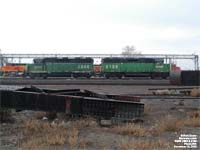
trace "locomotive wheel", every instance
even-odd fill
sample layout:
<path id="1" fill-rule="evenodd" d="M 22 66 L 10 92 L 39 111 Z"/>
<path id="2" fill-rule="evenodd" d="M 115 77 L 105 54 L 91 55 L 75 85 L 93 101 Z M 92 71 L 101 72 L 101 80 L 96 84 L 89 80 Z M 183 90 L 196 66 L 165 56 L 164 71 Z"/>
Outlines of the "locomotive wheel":
<path id="1" fill-rule="evenodd" d="M 155 79 L 155 76 L 151 75 L 151 79 Z"/>
<path id="2" fill-rule="evenodd" d="M 89 79 L 91 78 L 91 75 L 87 75 L 86 78 Z"/>
<path id="3" fill-rule="evenodd" d="M 118 78 L 121 79 L 122 79 L 122 75 L 119 75 Z"/>
<path id="4" fill-rule="evenodd" d="M 110 76 L 106 74 L 105 77 L 107 79 L 111 78 L 110 77 Z"/>
<path id="5" fill-rule="evenodd" d="M 47 75 L 42 75 L 43 79 L 47 79 L 48 78 Z"/>
<path id="6" fill-rule="evenodd" d="M 35 75 L 31 74 L 29 75 L 31 79 L 34 79 L 35 77 Z"/>
<path id="7" fill-rule="evenodd" d="M 73 78 L 78 78 L 78 75 L 74 74 L 73 73 Z"/>

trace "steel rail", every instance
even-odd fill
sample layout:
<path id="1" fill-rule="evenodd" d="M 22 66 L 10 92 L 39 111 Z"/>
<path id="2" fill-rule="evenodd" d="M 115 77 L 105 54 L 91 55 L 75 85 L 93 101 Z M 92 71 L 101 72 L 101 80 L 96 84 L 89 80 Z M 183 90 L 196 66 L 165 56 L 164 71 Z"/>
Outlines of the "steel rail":
<path id="1" fill-rule="evenodd" d="M 3 85 L 67 85 L 65 84 L 72 85 L 148 85 L 170 85 L 169 80 L 104 80 L 106 79 L 100 80 L 87 80 L 89 79 L 81 80 L 62 80 L 64 79 L 58 80 L 53 80 L 45 79 L 47 80 L 41 79 L 37 79 L 33 80 L 27 79 L 18 79 L 14 80 L 8 79 L 2 79 L 4 78 L 0 79 L 0 84 Z"/>

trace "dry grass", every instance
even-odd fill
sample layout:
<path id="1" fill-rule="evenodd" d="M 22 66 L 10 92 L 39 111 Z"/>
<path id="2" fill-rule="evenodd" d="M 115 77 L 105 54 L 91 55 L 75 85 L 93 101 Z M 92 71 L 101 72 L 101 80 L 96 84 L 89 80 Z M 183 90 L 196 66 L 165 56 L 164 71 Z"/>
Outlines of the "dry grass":
<path id="1" fill-rule="evenodd" d="M 189 118 L 185 120 L 184 123 L 186 126 L 195 127 L 200 127 L 200 118 Z"/>
<path id="2" fill-rule="evenodd" d="M 24 122 L 22 127 L 24 128 L 24 132 L 26 133 L 31 132 L 38 132 L 39 129 L 40 131 L 40 125 L 38 120 L 29 120 L 25 122 Z"/>
<path id="3" fill-rule="evenodd" d="M 192 118 L 200 118 L 200 110 L 196 110 L 198 111 L 193 111 L 189 113 L 189 116 Z"/>
<path id="4" fill-rule="evenodd" d="M 52 124 L 48 123 L 40 122 L 37 120 L 30 120 L 26 122 L 25 122 L 22 127 L 22 131 L 25 138 L 22 142 L 21 147 L 21 149 L 43 149 L 44 147 L 53 146 L 57 146 L 65 144 L 66 140 L 67 133 L 68 133 L 66 128 L 61 124 Z"/>
<path id="5" fill-rule="evenodd" d="M 46 140 L 48 145 L 64 145 L 65 144 L 65 140 L 66 140 L 64 136 L 60 135 L 49 136 L 48 134 L 47 139 L 48 140 Z"/>
<path id="6" fill-rule="evenodd" d="M 71 126 L 67 127 L 65 124 L 52 122 L 53 123 L 38 121 L 40 120 L 32 119 L 34 120 L 29 120 L 23 123 L 23 125 L 21 126 L 24 139 L 20 142 L 21 144 L 20 148 L 23 149 L 39 149 L 52 148 L 52 146 L 62 146 L 66 145 L 71 146 L 69 147 L 73 149 L 75 148 L 76 149 L 80 147 L 84 147 L 84 148 L 92 143 L 89 139 L 81 138 L 79 136 L 79 129 L 83 127 L 92 126 L 92 127 L 97 125 L 96 121 L 89 119 L 85 119 L 72 122 Z"/>
<path id="7" fill-rule="evenodd" d="M 79 130 L 76 128 L 72 128 L 69 135 L 68 140 L 68 144 L 72 147 L 74 147 L 78 145 L 78 138 Z"/>
<path id="8" fill-rule="evenodd" d="M 37 111 L 39 112 L 36 112 L 35 117 L 37 119 L 41 119 L 46 116 L 46 112 L 41 111 Z"/>
<path id="9" fill-rule="evenodd" d="M 143 141 L 121 141 L 123 142 L 119 145 L 118 149 L 121 150 L 161 150 L 165 149 L 163 150 L 168 150 L 172 149 L 172 146 L 162 140 L 154 141 L 147 140 Z"/>
<path id="10" fill-rule="evenodd" d="M 187 126 L 196 127 L 200 127 L 200 110 L 198 110 L 196 111 L 190 112 L 189 116 L 184 122 L 185 125 Z"/>
<path id="11" fill-rule="evenodd" d="M 162 126 L 163 125 L 162 127 L 164 128 L 164 131 L 172 131 L 173 132 L 178 131 L 182 128 L 183 124 L 183 121 L 181 120 L 176 119 L 173 119 L 169 120 L 167 122 L 163 122 Z"/>
<path id="12" fill-rule="evenodd" d="M 67 131 L 66 130 L 60 129 L 60 127 L 57 128 L 57 127 L 53 129 L 52 130 L 52 131 L 46 135 L 46 141 L 47 145 L 61 145 L 65 144 L 67 133 Z"/>
<path id="13" fill-rule="evenodd" d="M 25 134 L 41 133 L 42 132 L 49 132 L 51 129 L 52 128 L 50 123 L 42 123 L 37 120 L 33 119 L 31 120 L 29 120 L 23 123 L 22 127 Z"/>
<path id="14" fill-rule="evenodd" d="M 63 122 L 59 123 L 56 123 L 52 122 L 54 123 L 44 122 L 40 122 L 39 120 L 31 119 L 32 120 L 25 121 L 22 126 L 23 130 L 29 132 L 29 133 L 32 132 L 37 133 L 46 132 L 44 133 L 56 130 L 64 130 L 65 132 L 66 128 L 64 126 Z"/>
<path id="15" fill-rule="evenodd" d="M 96 119 L 92 118 L 82 118 L 78 120 L 72 122 L 72 126 L 79 129 L 81 128 L 88 127 L 97 127 L 97 123 Z"/>
<path id="16" fill-rule="evenodd" d="M 25 150 L 29 149 L 30 150 L 38 150 L 47 149 L 45 148 L 46 146 L 44 142 L 44 139 L 41 137 L 37 137 L 37 138 L 33 136 L 28 139 L 27 140 L 27 141 L 21 143 L 20 145 L 20 149 Z"/>
<path id="17" fill-rule="evenodd" d="M 155 125 L 150 131 L 151 131 L 152 135 L 160 135 L 164 132 L 168 131 L 173 132 L 179 131 L 181 130 L 183 126 L 198 127 L 200 127 L 200 111 L 198 110 L 196 111 L 194 111 L 189 113 L 187 118 L 185 119 L 180 119 L 169 117 L 169 116 L 164 119 L 158 121 Z"/>
<path id="18" fill-rule="evenodd" d="M 196 97 L 200 97 L 200 88 L 194 88 L 191 90 L 191 94 L 189 95 Z"/>
<path id="19" fill-rule="evenodd" d="M 35 114 L 35 118 L 38 119 L 42 119 L 43 117 L 47 117 L 48 119 L 52 119 L 51 120 L 56 118 L 57 117 L 57 113 L 55 112 L 49 112 L 39 111 Z"/>
<path id="20" fill-rule="evenodd" d="M 122 135 L 127 135 L 142 136 L 146 136 L 147 134 L 147 130 L 143 127 L 141 125 L 133 124 L 135 123 L 130 123 L 125 125 L 119 126 L 117 126 L 112 129 L 115 133 L 124 134 Z"/>
<path id="21" fill-rule="evenodd" d="M 92 141 L 88 140 L 90 139 L 81 138 L 79 141 L 79 146 L 81 147 L 85 147 L 92 144 Z"/>
<path id="22" fill-rule="evenodd" d="M 172 132 L 180 131 L 184 124 L 184 121 L 180 119 L 167 117 L 166 118 L 158 121 L 152 129 L 151 132 L 154 135 L 161 135 L 162 133 L 167 131 Z"/>

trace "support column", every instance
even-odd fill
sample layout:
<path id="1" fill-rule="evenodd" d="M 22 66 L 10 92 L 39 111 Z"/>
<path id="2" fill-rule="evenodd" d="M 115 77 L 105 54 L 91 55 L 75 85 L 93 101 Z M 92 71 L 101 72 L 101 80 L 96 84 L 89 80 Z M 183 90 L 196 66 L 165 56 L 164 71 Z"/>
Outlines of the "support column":
<path id="1" fill-rule="evenodd" d="M 199 56 L 197 55 L 196 54 L 194 60 L 195 70 L 199 70 Z"/>
<path id="2" fill-rule="evenodd" d="M 3 66 L 3 55 L 1 53 L 1 48 L 0 50 L 0 67 Z"/>

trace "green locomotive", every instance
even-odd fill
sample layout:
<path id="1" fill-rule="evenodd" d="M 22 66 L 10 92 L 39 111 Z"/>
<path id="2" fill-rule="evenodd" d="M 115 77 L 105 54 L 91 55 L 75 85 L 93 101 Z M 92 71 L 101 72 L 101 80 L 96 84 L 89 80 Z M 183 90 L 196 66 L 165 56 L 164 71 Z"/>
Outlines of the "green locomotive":
<path id="1" fill-rule="evenodd" d="M 166 78 L 169 76 L 170 68 L 170 64 L 164 64 L 164 60 L 163 59 L 147 58 L 128 58 L 124 57 L 126 58 L 104 58 L 102 61 L 102 69 L 101 69 L 103 74 L 106 78 L 115 77 L 121 78 L 124 77 L 149 77 L 153 78 L 158 77 Z"/>
<path id="2" fill-rule="evenodd" d="M 34 64 L 28 64 L 27 67 L 27 75 L 31 77 L 31 78 L 40 77 L 46 78 L 49 77 L 75 77 L 73 78 L 81 77 L 85 77 L 90 78 L 92 74 L 93 70 L 93 59 L 91 58 L 45 58 L 43 59 L 36 59 L 34 60 Z"/>

